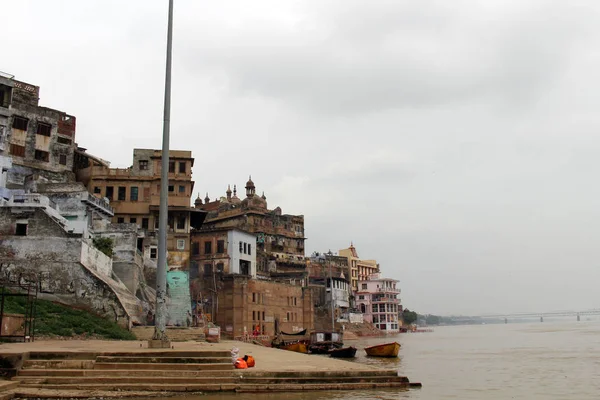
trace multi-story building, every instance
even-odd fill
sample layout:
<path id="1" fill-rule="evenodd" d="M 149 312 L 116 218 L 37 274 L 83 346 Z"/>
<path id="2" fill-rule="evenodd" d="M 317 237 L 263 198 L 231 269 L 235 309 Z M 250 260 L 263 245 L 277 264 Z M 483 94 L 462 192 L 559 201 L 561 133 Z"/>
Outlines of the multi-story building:
<path id="1" fill-rule="evenodd" d="M 290 332 L 314 327 L 312 293 L 306 289 L 307 282 L 306 263 L 304 256 L 304 217 L 300 215 L 284 215 L 279 207 L 269 211 L 265 195 L 257 196 L 254 181 L 250 178 L 246 184 L 246 196 L 241 200 L 237 195 L 237 186 L 228 187 L 225 196 L 213 201 L 207 195 L 203 202 L 199 196 L 194 203 L 196 207 L 208 213 L 201 230 L 192 232 L 191 276 L 193 297 L 196 301 L 196 313 L 204 312 L 220 325 L 226 334 L 237 335 L 253 330 L 258 324 L 261 332 L 271 335 L 280 330 Z"/>
<path id="2" fill-rule="evenodd" d="M 197 265 L 198 275 L 210 277 L 215 273 L 232 274 L 237 274 L 256 277 L 256 235 L 233 228 L 228 229 L 202 230 L 194 233 L 192 240 L 191 251 L 191 265 Z"/>
<path id="3" fill-rule="evenodd" d="M 359 288 L 356 294 L 357 298 L 356 301 L 357 307 L 361 310 L 365 322 L 373 323 L 378 329 L 386 331 L 399 331 L 399 321 L 398 316 L 402 308 L 399 297 L 400 289 L 396 286 L 399 281 L 387 278 L 382 278 L 379 273 L 375 273 L 358 282 Z"/>
<path id="4" fill-rule="evenodd" d="M 135 223 L 139 228 L 138 248 L 150 259 L 157 259 L 157 233 L 159 225 L 160 187 L 162 154 L 161 150 L 134 149 L 133 164 L 130 168 L 110 168 L 107 162 L 87 154 L 84 149 L 78 149 L 76 156 L 76 167 L 77 179 L 85 184 L 94 195 L 108 200 L 114 210 L 113 223 Z M 168 215 L 167 258 L 169 266 L 177 266 L 187 270 L 189 266 L 190 242 L 190 231 L 201 226 L 206 214 L 204 211 L 190 207 L 190 200 L 194 185 L 192 178 L 192 169 L 194 160 L 190 151 L 171 150 L 169 156 Z"/>
<path id="5" fill-rule="evenodd" d="M 306 268 L 306 262 L 304 258 L 304 215 L 283 215 L 280 206 L 269 211 L 265 195 L 257 196 L 254 182 L 250 178 L 246 184 L 246 197 L 242 200 L 237 195 L 237 188 L 234 184 L 233 192 L 228 186 L 226 195 L 217 200 L 211 202 L 207 195 L 204 204 L 198 196 L 195 203 L 196 207 L 208 212 L 202 231 L 211 231 L 234 228 L 254 234 L 256 238 L 257 275 L 263 278 L 270 278 L 272 273 L 289 274 L 294 275 L 294 270 L 304 276 Z"/>
<path id="6" fill-rule="evenodd" d="M 60 182 L 73 181 L 72 173 L 74 156 L 76 123 L 75 117 L 64 112 L 39 105 L 39 97 L 40 87 L 16 80 L 13 76 L 0 73 L 0 155 L 12 157 L 12 167 L 9 171 L 7 181 L 7 188 L 20 188 L 24 183 L 25 178 L 33 174 L 38 174 L 51 181 Z"/>
<path id="7" fill-rule="evenodd" d="M 356 250 L 352 243 L 350 247 L 346 249 L 339 250 L 339 255 L 347 258 L 350 271 L 350 276 L 352 289 L 355 293 L 358 289 L 358 282 L 366 279 L 373 274 L 379 272 L 379 266 L 375 260 L 364 260 L 360 259 Z"/>
<path id="8" fill-rule="evenodd" d="M 241 336 L 245 333 L 251 334 L 257 325 L 261 334 L 272 336 L 281 331 L 291 333 L 314 328 L 314 311 L 311 291 L 306 288 L 283 283 L 261 280 L 239 275 L 228 275 L 223 277 L 218 292 L 218 301 L 208 308 L 206 312 L 211 313 L 211 317 L 221 328 L 222 334 L 231 337 Z"/>
<path id="9" fill-rule="evenodd" d="M 309 284 L 313 292 L 313 300 L 316 306 L 320 306 L 326 308 L 328 312 L 332 301 L 334 310 L 337 316 L 347 313 L 350 304 L 351 286 L 350 286 L 348 262 L 347 258 L 335 255 L 331 251 L 327 253 L 314 253 L 307 262 L 307 268 Z"/>

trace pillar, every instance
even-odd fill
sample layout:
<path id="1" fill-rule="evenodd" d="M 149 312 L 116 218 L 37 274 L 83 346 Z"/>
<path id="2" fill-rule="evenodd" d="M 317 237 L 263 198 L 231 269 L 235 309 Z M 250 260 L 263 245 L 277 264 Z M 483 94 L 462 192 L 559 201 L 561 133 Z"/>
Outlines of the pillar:
<path id="1" fill-rule="evenodd" d="M 543 317 L 544 316 L 540 316 L 540 322 L 544 322 Z"/>

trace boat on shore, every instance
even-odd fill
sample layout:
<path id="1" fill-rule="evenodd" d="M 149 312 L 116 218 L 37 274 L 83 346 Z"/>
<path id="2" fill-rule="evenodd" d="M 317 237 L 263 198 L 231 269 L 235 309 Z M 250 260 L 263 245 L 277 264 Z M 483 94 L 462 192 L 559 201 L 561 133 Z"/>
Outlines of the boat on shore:
<path id="1" fill-rule="evenodd" d="M 292 343 L 280 345 L 278 348 L 284 350 L 292 351 L 306 354 L 307 352 L 308 354 L 308 347 L 305 343 L 299 342 L 295 342 L 297 343 Z"/>
<path id="2" fill-rule="evenodd" d="M 349 347 L 334 349 L 330 350 L 329 353 L 330 357 L 337 358 L 354 358 L 357 350 L 355 347 L 351 346 Z"/>
<path id="3" fill-rule="evenodd" d="M 310 353 L 315 354 L 329 354 L 330 350 L 339 349 L 343 347 L 343 333 L 339 332 L 323 331 L 318 331 L 310 333 L 310 340 L 308 348 Z"/>
<path id="4" fill-rule="evenodd" d="M 368 356 L 377 357 L 397 357 L 401 346 L 398 342 L 393 342 L 391 343 L 382 344 L 368 347 L 364 349 Z"/>

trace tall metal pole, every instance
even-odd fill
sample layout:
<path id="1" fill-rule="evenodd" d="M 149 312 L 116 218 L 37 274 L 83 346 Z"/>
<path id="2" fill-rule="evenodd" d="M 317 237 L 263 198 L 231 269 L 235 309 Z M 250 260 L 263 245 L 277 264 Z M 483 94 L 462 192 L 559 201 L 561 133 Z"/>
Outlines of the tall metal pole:
<path id="1" fill-rule="evenodd" d="M 330 291 L 331 311 L 332 332 L 335 331 L 334 310 L 334 299 L 333 284 L 331 266 L 331 261 L 328 261 L 329 269 L 329 277 Z"/>
<path id="2" fill-rule="evenodd" d="M 167 341 L 166 330 L 166 286 L 167 264 L 167 234 L 168 212 L 168 191 L 169 169 L 169 147 L 170 125 L 171 80 L 172 46 L 173 4 L 173 0 L 169 0 L 168 23 L 166 64 L 163 128 L 163 139 L 162 146 L 160 198 L 159 219 L 158 258 L 156 285 L 156 309 L 155 330 L 153 339 Z"/>

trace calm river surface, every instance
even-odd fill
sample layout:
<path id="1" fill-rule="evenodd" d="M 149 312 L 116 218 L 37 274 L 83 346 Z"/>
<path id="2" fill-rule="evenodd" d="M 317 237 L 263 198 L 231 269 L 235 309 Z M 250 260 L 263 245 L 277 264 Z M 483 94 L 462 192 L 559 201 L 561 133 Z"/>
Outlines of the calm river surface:
<path id="1" fill-rule="evenodd" d="M 474 399 L 530 399 L 600 399 L 600 321 L 564 321 L 524 324 L 436 327 L 434 332 L 405 334 L 383 338 L 348 341 L 359 349 L 355 362 L 397 368 L 400 374 L 423 383 L 423 388 L 406 391 L 368 391 L 254 394 L 240 394 L 189 396 L 185 399 L 206 400 L 260 400 L 385 399 Z M 385 342 L 391 339 L 399 341 L 402 345 L 399 358 L 392 360 L 366 358 L 362 350 L 363 346 Z"/>

